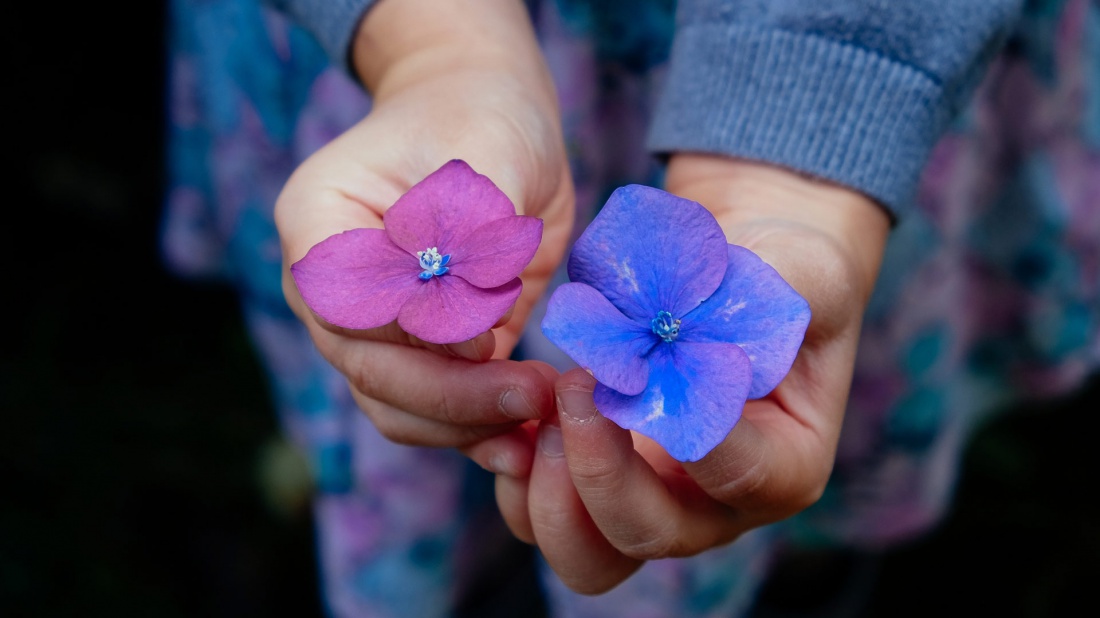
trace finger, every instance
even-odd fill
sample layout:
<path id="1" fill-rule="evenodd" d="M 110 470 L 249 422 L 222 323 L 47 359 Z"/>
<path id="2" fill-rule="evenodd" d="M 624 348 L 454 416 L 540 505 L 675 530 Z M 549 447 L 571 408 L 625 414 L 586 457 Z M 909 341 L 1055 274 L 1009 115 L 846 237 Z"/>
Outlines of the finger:
<path id="1" fill-rule="evenodd" d="M 447 344 L 438 344 L 425 341 L 406 332 L 395 322 L 377 328 L 360 330 L 347 329 L 327 323 L 316 314 L 312 314 L 313 319 L 317 320 L 326 331 L 351 339 L 392 343 L 428 350 L 444 356 L 448 356 L 481 362 L 491 359 L 495 348 L 495 335 L 491 330 L 466 341 Z"/>
<path id="2" fill-rule="evenodd" d="M 534 452 L 534 442 L 537 431 L 537 422 L 529 421 L 510 433 L 473 444 L 461 449 L 463 453 L 485 469 L 496 474 L 502 474 L 519 478 L 526 478 L 530 473 Z M 554 381 L 559 374 L 553 366 L 541 361 L 528 360 L 521 363 L 537 371 L 549 382 Z"/>
<path id="3" fill-rule="evenodd" d="M 464 447 L 507 434 L 515 429 L 519 421 L 504 423 L 477 425 L 460 425 L 430 419 L 415 415 L 359 393 L 353 389 L 352 395 L 358 406 L 370 420 L 380 434 L 392 442 L 413 446 L 436 447 Z"/>
<path id="4" fill-rule="evenodd" d="M 515 307 L 514 305 L 508 309 L 505 314 L 501 316 L 493 326 L 493 329 L 499 328 L 505 326 L 511 319 L 515 311 Z"/>
<path id="5" fill-rule="evenodd" d="M 494 424 L 537 419 L 553 412 L 552 385 L 537 368 L 528 363 L 500 360 L 479 362 L 443 357 L 427 350 L 392 343 L 360 341 L 332 337 L 316 341 L 322 354 L 347 377 L 354 389 L 370 398 L 427 419 L 462 425 Z"/>
<path id="6" fill-rule="evenodd" d="M 484 469 L 494 474 L 526 479 L 530 474 L 534 452 L 534 436 L 537 430 L 536 422 L 530 421 L 503 434 L 485 439 L 460 448 L 460 451 Z"/>
<path id="7" fill-rule="evenodd" d="M 515 537 L 529 544 L 534 544 L 535 540 L 531 527 L 528 505 L 529 478 L 538 422 L 528 422 L 506 435 L 511 440 L 521 441 L 525 452 L 521 454 L 514 451 L 511 455 L 520 462 L 515 474 L 497 473 L 495 481 L 495 493 L 498 507 L 503 519 Z M 515 465 L 512 461 L 491 466 L 504 468 Z M 489 439 L 478 445 L 493 445 L 499 439 Z M 478 461 L 479 455 L 473 454 L 474 461 Z"/>
<path id="8" fill-rule="evenodd" d="M 624 555 L 609 542 L 587 513 L 585 506 L 573 485 L 564 453 L 562 429 L 551 421 L 545 421 L 540 424 L 537 450 L 531 476 L 528 497 L 531 530 L 544 558 L 566 586 L 580 594 L 597 594 L 609 590 L 624 580 L 641 566 L 641 560 Z"/>
<path id="9" fill-rule="evenodd" d="M 560 423 L 565 442 L 568 467 L 574 486 L 592 519 L 609 542 L 625 555 L 638 559 L 651 559 L 693 555 L 711 547 L 730 542 L 744 530 L 733 511 L 711 499 L 669 459 L 662 469 L 666 475 L 660 476 L 646 459 L 635 450 L 631 434 L 600 415 L 594 406 L 592 394 L 596 381 L 583 370 L 574 370 L 562 375 L 556 386 Z M 536 470 L 541 459 L 536 455 Z"/>
<path id="10" fill-rule="evenodd" d="M 531 525 L 531 520 L 528 510 L 529 478 L 519 478 L 497 474 L 495 482 L 495 491 L 498 507 L 503 519 L 515 537 L 528 544 L 535 544 L 535 538 Z"/>

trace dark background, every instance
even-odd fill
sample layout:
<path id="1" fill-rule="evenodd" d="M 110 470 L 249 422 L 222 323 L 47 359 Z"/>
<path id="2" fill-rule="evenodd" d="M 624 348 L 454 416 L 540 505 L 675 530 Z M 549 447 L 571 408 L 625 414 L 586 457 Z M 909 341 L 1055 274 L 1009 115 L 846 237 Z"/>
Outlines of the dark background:
<path id="1" fill-rule="evenodd" d="M 319 616 L 309 512 L 294 484 L 295 461 L 282 449 L 264 383 L 229 289 L 218 284 L 183 281 L 166 274 L 158 260 L 157 233 L 163 177 L 164 9 L 159 2 L 108 3 L 16 5 L 2 41 L 5 91 L 4 220 L 5 327 L 0 336 L 0 616 Z M 1088 505 L 1097 488 L 1093 420 L 1100 407 L 1100 385 L 1096 382 L 1078 397 L 1008 411 L 978 432 L 968 449 L 956 503 L 944 524 L 930 536 L 890 552 L 879 561 L 866 616 L 961 615 L 1069 616 L 1071 607 L 1089 606 L 1100 554 L 1100 521 Z M 796 609 L 831 586 L 831 568 L 791 572 L 767 593 L 774 609 Z M 285 483 L 273 485 L 270 473 L 281 469 Z"/>

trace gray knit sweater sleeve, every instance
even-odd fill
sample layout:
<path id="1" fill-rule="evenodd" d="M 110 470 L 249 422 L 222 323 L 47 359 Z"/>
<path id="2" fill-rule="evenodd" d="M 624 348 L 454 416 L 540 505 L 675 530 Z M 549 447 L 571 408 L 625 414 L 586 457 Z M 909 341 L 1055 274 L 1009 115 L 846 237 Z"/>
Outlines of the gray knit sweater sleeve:
<path id="1" fill-rule="evenodd" d="M 968 98 L 1017 17 L 1024 0 L 679 0 L 676 32 L 666 84 L 648 138 L 649 149 L 658 153 L 685 151 L 720 153 L 778 164 L 847 185 L 873 197 L 899 216 L 907 209 L 932 146 Z M 333 60 L 351 73 L 348 62 L 352 38 L 364 14 L 378 0 L 264 0 L 286 13 L 315 36 Z"/>
<path id="2" fill-rule="evenodd" d="M 268 5 L 285 13 L 314 36 L 334 63 L 341 67 L 350 74 L 354 74 L 350 65 L 350 53 L 354 35 L 361 20 L 368 10 L 378 0 L 262 0 Z"/>
<path id="3" fill-rule="evenodd" d="M 1022 0 L 680 0 L 668 77 L 647 141 L 652 152 L 688 151 L 719 153 L 779 164 L 855 188 L 872 197 L 900 216 L 907 209 L 932 146 L 970 95 L 1016 19 Z"/>

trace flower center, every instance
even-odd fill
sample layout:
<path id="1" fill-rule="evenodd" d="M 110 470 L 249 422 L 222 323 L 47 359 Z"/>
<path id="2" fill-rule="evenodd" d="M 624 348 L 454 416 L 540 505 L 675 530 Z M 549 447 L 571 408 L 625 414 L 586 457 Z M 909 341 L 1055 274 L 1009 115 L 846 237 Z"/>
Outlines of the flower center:
<path id="1" fill-rule="evenodd" d="M 681 320 L 673 318 L 672 314 L 666 311 L 659 311 L 656 318 L 651 321 L 652 331 L 664 341 L 670 343 L 676 339 L 679 333 Z"/>
<path id="2" fill-rule="evenodd" d="M 437 247 L 431 247 L 425 250 L 417 252 L 420 267 L 424 270 L 417 275 L 421 280 L 426 281 L 430 280 L 434 276 L 440 276 L 446 274 L 450 269 L 446 266 L 451 258 L 450 254 L 442 255 L 439 253 Z"/>

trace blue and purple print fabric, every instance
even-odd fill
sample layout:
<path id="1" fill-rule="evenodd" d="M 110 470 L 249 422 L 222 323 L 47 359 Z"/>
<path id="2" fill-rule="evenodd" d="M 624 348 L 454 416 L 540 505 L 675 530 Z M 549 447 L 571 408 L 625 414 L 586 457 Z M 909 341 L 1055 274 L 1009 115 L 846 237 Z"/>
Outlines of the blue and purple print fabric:
<path id="1" fill-rule="evenodd" d="M 1055 395 L 1074 388 L 1100 364 L 1100 6 L 1085 0 L 1030 2 L 1015 35 L 990 69 L 969 107 L 935 148 L 924 174 L 915 209 L 892 233 L 877 289 L 868 308 L 834 474 L 822 500 L 802 514 L 694 558 L 652 562 L 606 596 L 575 596 L 548 574 L 544 586 L 554 616 L 732 616 L 748 608 L 779 542 L 877 547 L 917 535 L 937 522 L 951 499 L 962 448 L 976 422 L 1022 396 Z M 183 276 L 226 277 L 239 291 L 246 322 L 264 365 L 285 434 L 305 454 L 315 473 L 319 560 L 327 609 L 338 616 L 445 616 L 471 585 L 467 576 L 494 560 L 493 550 L 507 533 L 493 515 L 491 478 L 454 452 L 397 446 L 383 439 L 354 405 L 343 379 L 324 362 L 283 300 L 279 243 L 271 210 L 284 181 L 301 161 L 370 111 L 370 100 L 304 32 L 255 0 L 173 0 L 170 25 L 169 178 L 161 242 L 167 262 Z M 644 152 L 644 135 L 662 79 L 672 27 L 673 2 L 606 2 L 611 11 L 597 12 L 580 0 L 534 2 L 534 23 L 558 86 L 577 197 L 578 233 L 615 188 L 632 183 L 660 186 L 661 164 Z M 543 310 L 535 310 L 519 352 L 567 368 L 571 362 L 538 332 Z"/>

